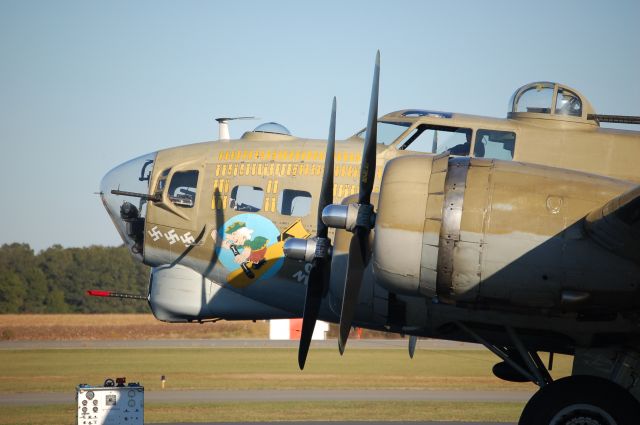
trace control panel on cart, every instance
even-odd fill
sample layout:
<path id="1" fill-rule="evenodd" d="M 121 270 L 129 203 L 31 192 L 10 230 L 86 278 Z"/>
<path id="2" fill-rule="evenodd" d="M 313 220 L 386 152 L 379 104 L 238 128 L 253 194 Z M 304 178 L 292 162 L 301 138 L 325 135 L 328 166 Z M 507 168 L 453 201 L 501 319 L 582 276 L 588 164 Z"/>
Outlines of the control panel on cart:
<path id="1" fill-rule="evenodd" d="M 86 384 L 81 384 L 76 387 L 77 409 L 77 425 L 115 425 L 119 424 L 140 425 L 144 424 L 144 387 L 137 383 L 125 384 L 125 378 L 117 378 L 116 382 L 108 377 L 102 386 L 94 386 Z"/>

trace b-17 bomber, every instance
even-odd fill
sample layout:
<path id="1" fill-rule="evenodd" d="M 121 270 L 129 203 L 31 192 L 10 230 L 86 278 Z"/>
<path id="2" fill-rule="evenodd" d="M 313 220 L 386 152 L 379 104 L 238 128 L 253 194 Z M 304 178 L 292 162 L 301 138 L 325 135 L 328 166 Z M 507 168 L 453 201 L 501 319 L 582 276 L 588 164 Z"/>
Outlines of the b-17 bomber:
<path id="1" fill-rule="evenodd" d="M 380 60 L 376 58 L 367 127 L 345 140 L 335 141 L 337 106 L 334 98 L 327 140 L 299 139 L 278 123 L 266 123 L 232 141 L 227 128 L 233 118 L 220 118 L 220 139 L 161 150 L 125 162 L 104 175 L 100 189 L 102 202 L 132 256 L 152 268 L 147 299 L 156 319 L 168 322 L 274 319 L 304 317 L 298 356 L 300 369 L 304 368 L 315 323 L 321 320 L 340 324 L 339 351 L 344 352 L 352 326 L 410 336 L 410 351 L 419 337 L 481 343 L 501 359 L 492 372 L 503 380 L 534 383 L 540 387 L 521 412 L 520 425 L 569 424 L 632 425 L 640 422 L 640 132 L 602 127 L 601 123 L 640 124 L 640 117 L 599 114 L 579 91 L 556 82 L 534 82 L 515 90 L 505 119 L 423 109 L 406 109 L 378 116 Z M 547 370 L 555 352 L 574 356 L 572 375 L 554 381 Z M 548 353 L 548 364 L 538 353 Z"/>

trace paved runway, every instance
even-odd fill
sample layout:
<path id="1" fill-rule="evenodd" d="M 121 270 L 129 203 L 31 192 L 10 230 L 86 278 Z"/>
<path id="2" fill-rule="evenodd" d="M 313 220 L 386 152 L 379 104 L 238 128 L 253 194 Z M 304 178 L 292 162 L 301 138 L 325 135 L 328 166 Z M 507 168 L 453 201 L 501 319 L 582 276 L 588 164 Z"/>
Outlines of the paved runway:
<path id="1" fill-rule="evenodd" d="M 88 340 L 66 341 L 0 341 L 0 350 L 35 349 L 117 349 L 129 348 L 133 349 L 166 348 L 286 348 L 297 349 L 299 341 L 286 341 L 255 339 L 163 339 L 161 340 Z M 408 349 L 408 339 L 349 339 L 349 349 Z M 461 350 L 486 350 L 482 345 L 434 339 L 419 339 L 416 349 Z M 325 348 L 338 349 L 337 340 L 332 339 L 321 341 L 312 341 L 312 348 Z"/>
<path id="2" fill-rule="evenodd" d="M 381 390 L 206 390 L 190 391 L 169 390 L 145 391 L 145 401 L 151 403 L 189 403 L 261 402 L 316 401 L 451 401 L 460 402 L 526 402 L 534 393 L 529 391 L 496 391 L 434 390 Z M 75 399 L 75 393 L 15 393 L 13 394 L 0 394 L 0 405 L 32 405 L 73 403 Z"/>

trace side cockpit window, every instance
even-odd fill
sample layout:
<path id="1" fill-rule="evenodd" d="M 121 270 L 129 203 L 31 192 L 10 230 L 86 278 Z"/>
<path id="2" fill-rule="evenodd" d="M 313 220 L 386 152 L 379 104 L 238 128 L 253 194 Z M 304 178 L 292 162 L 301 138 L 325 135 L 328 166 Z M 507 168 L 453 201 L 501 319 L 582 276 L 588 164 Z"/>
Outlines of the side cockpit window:
<path id="1" fill-rule="evenodd" d="M 389 122 L 377 121 L 377 135 L 376 139 L 378 144 L 390 145 L 410 127 L 411 123 L 403 122 Z M 366 137 L 366 129 L 364 129 L 356 134 L 356 137 L 364 140 Z"/>
<path id="2" fill-rule="evenodd" d="M 399 149 L 425 153 L 434 153 L 438 154 L 447 151 L 454 155 L 464 156 L 469 155 L 470 151 L 472 132 L 471 128 L 465 128 L 445 126 L 425 125 L 420 125 L 409 134 L 401 144 Z"/>
<path id="3" fill-rule="evenodd" d="M 264 201 L 264 192 L 262 188 L 253 186 L 243 185 L 237 185 L 232 190 L 229 204 L 229 208 L 239 211 L 248 212 L 255 212 L 260 211 Z"/>
<path id="4" fill-rule="evenodd" d="M 278 201 L 278 213 L 289 216 L 302 217 L 308 215 L 311 209 L 311 195 L 308 191 L 285 189 L 280 194 Z"/>
<path id="5" fill-rule="evenodd" d="M 197 189 L 198 175 L 198 171 L 194 170 L 177 172 L 172 177 L 168 192 L 169 198 L 175 205 L 185 208 L 192 208 L 195 204 Z"/>
<path id="6" fill-rule="evenodd" d="M 476 133 L 476 138 L 474 150 L 474 156 L 481 158 L 488 158 L 506 160 L 513 160 L 516 136 L 515 132 L 479 129 Z"/>
<path id="7" fill-rule="evenodd" d="M 167 176 L 168 176 L 171 170 L 171 168 L 166 168 L 168 169 L 163 170 L 157 182 L 155 191 L 155 195 L 161 195 L 166 185 Z"/>

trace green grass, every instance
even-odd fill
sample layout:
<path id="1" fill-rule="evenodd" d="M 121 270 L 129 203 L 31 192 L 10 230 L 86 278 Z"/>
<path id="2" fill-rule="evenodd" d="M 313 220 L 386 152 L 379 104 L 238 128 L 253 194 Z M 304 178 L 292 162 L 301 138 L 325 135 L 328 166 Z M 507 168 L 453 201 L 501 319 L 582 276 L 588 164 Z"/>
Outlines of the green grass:
<path id="1" fill-rule="evenodd" d="M 156 423 L 187 422 L 260 421 L 377 420 L 410 421 L 426 421 L 424 420 L 516 422 L 524 406 L 519 403 L 466 403 L 444 402 L 413 402 L 290 402 L 268 403 L 174 404 L 145 403 L 145 423 Z M 3 407 L 0 417 L 0 425 L 17 424 L 49 425 L 75 424 L 76 408 L 72 405 L 53 406 L 22 407 Z"/>
<path id="2" fill-rule="evenodd" d="M 418 350 L 414 359 L 410 360 L 405 350 L 385 349 L 351 349 L 341 358 L 336 350 L 318 349 L 311 351 L 304 371 L 298 370 L 296 349 L 181 349 L 153 349 L 95 350 L 91 349 L 39 350 L 12 350 L 0 351 L 0 392 L 72 392 L 78 383 L 101 384 L 106 377 L 126 376 L 129 381 L 139 381 L 149 390 L 160 389 L 160 375 L 166 375 L 168 389 L 311 389 L 394 388 L 423 389 L 427 388 L 450 389 L 534 389 L 533 384 L 518 384 L 501 381 L 492 375 L 491 368 L 498 360 L 489 351 Z M 556 356 L 554 376 L 564 376 L 570 373 L 570 357 Z"/>
<path id="3" fill-rule="evenodd" d="M 140 381 L 148 391 L 160 390 L 160 375 L 167 375 L 167 389 L 378 389 L 387 389 L 534 390 L 534 385 L 503 382 L 492 375 L 491 367 L 499 360 L 488 351 L 418 350 L 412 361 L 402 349 L 349 349 L 342 358 L 336 350 L 316 349 L 311 351 L 304 372 L 297 368 L 297 349 L 194 349 L 177 348 L 173 349 L 122 349 L 0 350 L 0 393 L 23 392 L 64 392 L 72 397 L 78 383 L 101 384 L 106 377 L 126 376 L 129 381 Z M 524 403 L 418 402 L 331 402 L 173 403 L 169 404 L 145 403 L 145 420 L 149 423 L 220 421 L 345 420 L 428 420 L 517 421 Z M 73 404 L 37 406 L 1 406 L 0 424 L 75 424 L 76 409 Z M 565 376 L 570 373 L 570 357 L 556 356 L 554 377 Z"/>

